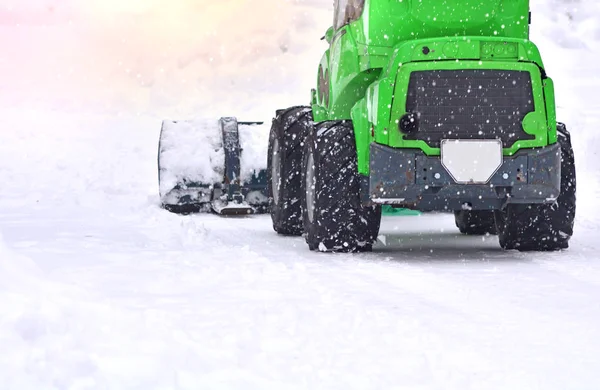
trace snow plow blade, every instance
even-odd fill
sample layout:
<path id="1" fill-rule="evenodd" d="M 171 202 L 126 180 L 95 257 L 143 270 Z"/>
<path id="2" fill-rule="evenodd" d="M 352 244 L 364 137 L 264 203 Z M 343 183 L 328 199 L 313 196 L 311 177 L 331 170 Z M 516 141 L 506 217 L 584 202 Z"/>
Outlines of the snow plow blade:
<path id="1" fill-rule="evenodd" d="M 266 176 L 266 161 L 269 131 L 261 122 L 239 122 L 234 117 L 227 117 L 217 120 L 163 121 L 160 135 L 158 159 L 159 190 L 162 207 L 171 212 L 182 214 L 202 212 L 212 212 L 222 215 L 245 215 L 268 212 L 268 200 Z"/>

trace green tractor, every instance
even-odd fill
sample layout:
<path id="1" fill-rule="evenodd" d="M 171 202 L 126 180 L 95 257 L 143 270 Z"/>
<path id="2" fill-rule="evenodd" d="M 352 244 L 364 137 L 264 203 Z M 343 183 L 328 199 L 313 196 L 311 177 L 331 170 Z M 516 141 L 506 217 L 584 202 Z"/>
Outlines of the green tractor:
<path id="1" fill-rule="evenodd" d="M 574 227 L 576 190 L 574 157 L 569 134 L 563 124 L 557 123 L 553 81 L 547 75 L 537 46 L 529 40 L 530 13 L 528 0 L 335 0 L 333 25 L 323 38 L 329 45 L 319 65 L 317 88 L 312 91 L 311 104 L 276 111 L 269 137 L 267 181 L 274 230 L 281 235 L 305 235 L 310 250 L 333 252 L 353 252 L 370 251 L 378 236 L 382 207 L 454 213 L 457 227 L 466 235 L 497 234 L 502 248 L 524 251 L 549 251 L 567 248 Z"/>

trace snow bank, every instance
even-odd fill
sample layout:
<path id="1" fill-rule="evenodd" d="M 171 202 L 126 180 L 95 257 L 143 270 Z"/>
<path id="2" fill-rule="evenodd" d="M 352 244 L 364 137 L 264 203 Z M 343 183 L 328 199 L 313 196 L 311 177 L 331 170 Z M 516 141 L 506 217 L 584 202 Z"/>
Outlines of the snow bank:
<path id="1" fill-rule="evenodd" d="M 0 293 L 5 297 L 16 292 L 28 292 L 37 290 L 41 272 L 33 261 L 23 256 L 16 253 L 9 249 L 3 239 L 0 231 Z M 5 302 L 5 299 L 0 299 L 0 302 Z"/>
<path id="2" fill-rule="evenodd" d="M 88 209 L 102 208 L 112 211 L 128 203 L 133 207 L 148 203 L 149 196 L 157 197 L 158 191 L 156 162 L 161 121 L 154 117 L 139 117 L 131 114 L 113 116 L 65 111 L 54 111 L 15 108 L 3 109 L 0 115 L 0 129 L 3 141 L 0 145 L 0 181 L 2 185 L 2 204 L 15 210 L 33 210 L 50 207 L 56 208 L 73 206 Z"/>
<path id="3" fill-rule="evenodd" d="M 89 322 L 83 315 L 74 315 L 78 308 L 72 304 L 82 292 L 49 282 L 44 274 L 32 260 L 9 249 L 0 237 L 0 342 L 3 352 L 0 356 L 0 382 L 5 389 L 21 389 L 25 390 L 42 389 L 63 389 L 65 372 L 81 372 L 91 368 L 89 355 L 73 350 L 74 344 L 80 342 L 78 330 L 86 327 Z"/>
<path id="4" fill-rule="evenodd" d="M 198 381 L 194 384 L 184 380 L 192 374 L 192 368 L 186 369 L 186 358 L 190 357 L 190 348 L 203 348 L 187 337 L 186 333 L 172 322 L 173 317 L 160 309 L 161 304 L 152 297 L 168 288 L 171 292 L 175 281 L 167 276 L 168 282 L 152 277 L 146 281 L 149 289 L 143 295 L 142 301 L 149 299 L 155 302 L 150 306 L 118 296 L 118 292 L 131 285 L 133 276 L 142 272 L 151 275 L 158 262 L 143 270 L 124 269 L 116 277 L 122 277 L 124 283 L 107 284 L 102 290 L 88 279 L 109 270 L 103 268 L 101 258 L 111 256 L 108 251 L 95 258 L 95 265 L 81 274 L 81 263 L 70 268 L 76 278 L 69 278 L 69 272 L 57 275 L 42 271 L 28 258 L 8 248 L 0 238 L 0 343 L 3 352 L 0 356 L 0 382 L 5 390 L 123 389 L 196 388 Z M 109 266 L 113 273 L 119 266 L 117 261 Z M 77 240 L 72 240 L 72 246 L 78 246 Z M 48 256 L 53 256 L 47 246 Z M 212 361 L 207 355 L 206 362 Z"/>
<path id="5" fill-rule="evenodd" d="M 555 45 L 563 49 L 591 49 L 597 46 L 600 39 L 600 26 L 597 21 L 600 21 L 600 4 L 593 0 L 531 0 L 531 6 L 533 14 L 532 33 L 535 36 L 539 34 L 544 36 Z"/>

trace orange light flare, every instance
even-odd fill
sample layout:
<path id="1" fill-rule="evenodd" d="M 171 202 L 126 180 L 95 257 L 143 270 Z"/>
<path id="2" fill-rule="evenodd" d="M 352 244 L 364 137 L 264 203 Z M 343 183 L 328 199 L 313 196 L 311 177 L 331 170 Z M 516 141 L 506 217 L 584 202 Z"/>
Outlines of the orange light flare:
<path id="1" fill-rule="evenodd" d="M 221 89 L 253 89 L 257 85 L 280 82 L 277 77 L 284 79 L 287 67 L 280 62 L 285 60 L 291 39 L 299 39 L 296 31 L 306 31 L 307 17 L 298 13 L 298 4 L 290 0 L 84 0 L 0 0 L 0 27 L 4 32 L 0 37 L 4 50 L 0 55 L 0 70 L 14 73 L 13 90 L 23 90 L 40 95 L 44 93 L 97 100 L 121 99 L 138 101 L 152 99 L 151 94 L 165 96 L 185 96 L 185 92 L 206 93 Z M 295 55 L 302 49 L 297 44 Z M 273 67 L 280 67 L 279 71 L 273 72 Z M 319 38 L 310 36 L 313 42 Z"/>

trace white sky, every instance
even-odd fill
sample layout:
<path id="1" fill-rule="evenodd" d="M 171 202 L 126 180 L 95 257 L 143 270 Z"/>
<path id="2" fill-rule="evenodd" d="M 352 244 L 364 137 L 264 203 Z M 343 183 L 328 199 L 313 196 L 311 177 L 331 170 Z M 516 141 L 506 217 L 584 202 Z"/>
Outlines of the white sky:
<path id="1" fill-rule="evenodd" d="M 175 111 L 191 111 L 200 100 L 222 100 L 242 91 L 248 94 L 261 89 L 293 89 L 289 93 L 307 100 L 316 74 L 318 60 L 325 47 L 319 39 L 330 23 L 330 0 L 313 0 L 309 2 L 278 0 L 222 0 L 216 1 L 174 0 L 0 0 L 0 74 L 7 75 L 0 82 L 0 101 L 10 99 L 76 106 L 83 104 L 139 110 L 156 109 L 169 113 Z"/>

